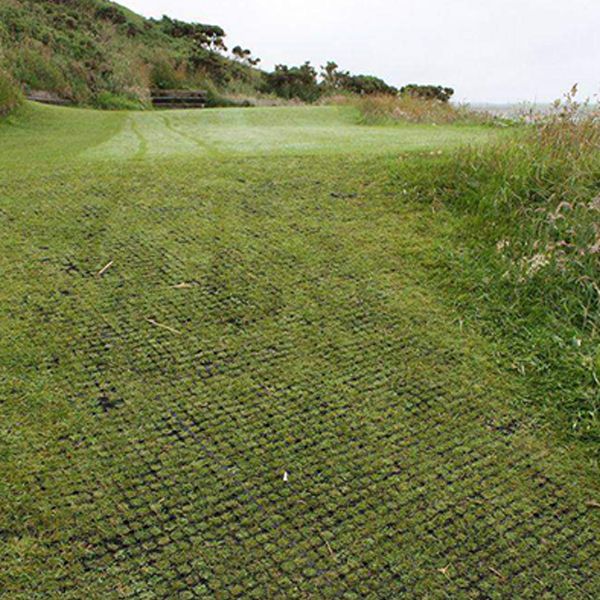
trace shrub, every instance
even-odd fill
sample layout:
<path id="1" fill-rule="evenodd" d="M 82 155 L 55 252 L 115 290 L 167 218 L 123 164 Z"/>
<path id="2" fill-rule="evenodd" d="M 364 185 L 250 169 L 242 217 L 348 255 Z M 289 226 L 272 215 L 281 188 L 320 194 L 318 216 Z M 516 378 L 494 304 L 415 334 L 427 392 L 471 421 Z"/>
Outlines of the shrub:
<path id="1" fill-rule="evenodd" d="M 289 67 L 285 65 L 277 65 L 272 73 L 267 73 L 263 91 L 266 93 L 273 93 L 282 98 L 289 99 L 295 98 L 307 102 L 314 102 L 320 98 L 322 91 L 317 81 L 317 72 L 308 61 L 307 62 L 299 67 Z"/>
<path id="2" fill-rule="evenodd" d="M 104 68 L 102 77 L 93 82 L 93 86 L 96 92 L 105 91 L 137 101 L 146 102 L 149 98 L 150 74 L 148 66 L 140 57 L 135 44 L 127 40 L 120 40 L 120 43 L 114 43 L 110 49 L 106 51 L 108 65 Z"/>
<path id="3" fill-rule="evenodd" d="M 174 38 L 181 38 L 190 40 L 199 48 L 214 50 L 227 50 L 224 42 L 225 32 L 221 27 L 196 23 L 188 23 L 164 16 L 159 25 L 166 34 Z"/>
<path id="4" fill-rule="evenodd" d="M 232 80 L 232 71 L 230 63 L 221 56 L 210 51 L 199 48 L 193 51 L 189 58 L 189 63 L 192 71 L 206 78 L 208 78 L 218 85 L 223 86 L 227 85 Z"/>
<path id="5" fill-rule="evenodd" d="M 12 77 L 2 70 L 0 70 L 0 116 L 5 116 L 8 114 L 20 105 L 22 101 L 22 95 L 17 85 L 12 78 Z"/>
<path id="6" fill-rule="evenodd" d="M 181 80 L 179 75 L 171 62 L 166 59 L 162 58 L 156 61 L 151 67 L 150 78 L 151 87 L 158 89 L 175 89 L 179 87 L 181 83 Z"/>
<path id="7" fill-rule="evenodd" d="M 381 79 L 370 75 L 351 75 L 347 73 L 342 73 L 338 83 L 338 89 L 343 90 L 360 95 L 387 95 L 394 96 L 399 92 L 396 88 L 389 85 Z"/>
<path id="8" fill-rule="evenodd" d="M 98 94 L 94 100 L 93 104 L 97 108 L 105 110 L 141 110 L 148 107 L 145 103 L 139 99 L 117 94 L 107 91 L 103 91 Z"/>
<path id="9" fill-rule="evenodd" d="M 59 64 L 48 48 L 37 44 L 32 44 L 31 47 L 21 47 L 18 51 L 15 60 L 14 73 L 16 78 L 30 89 L 54 92 L 63 95 L 69 95 L 70 91 L 69 84 L 65 75 Z"/>
<path id="10" fill-rule="evenodd" d="M 112 5 L 107 5 L 99 7 L 96 11 L 96 16 L 101 19 L 105 20 L 117 25 L 121 25 L 127 23 L 127 18 L 125 14 L 119 7 Z"/>
<path id="11" fill-rule="evenodd" d="M 400 93 L 404 95 L 410 96 L 427 100 L 437 100 L 445 103 L 449 102 L 454 94 L 454 89 L 447 87 L 431 85 L 424 85 L 410 84 L 401 88 Z"/>
<path id="12" fill-rule="evenodd" d="M 7 65 L 17 81 L 29 89 L 48 91 L 82 104 L 97 102 L 100 92 L 107 92 L 120 98 L 147 100 L 150 87 L 193 87 L 196 77 L 208 78 L 221 90 L 226 90 L 230 83 L 240 80 L 255 85 L 255 92 L 262 81 L 257 71 L 249 67 L 251 56 L 237 62 L 223 57 L 225 32 L 220 27 L 179 21 L 166 18 L 158 21 L 141 17 L 115 3 L 102 0 L 55 0 L 44 2 L 29 0 L 0 0 L 0 62 Z"/>
<path id="13" fill-rule="evenodd" d="M 325 92 L 332 94 L 349 93 L 360 95 L 396 95 L 398 90 L 381 79 L 370 75 L 353 75 L 346 71 L 341 71 L 335 62 L 329 61 L 325 66 L 321 67 L 321 85 Z"/>

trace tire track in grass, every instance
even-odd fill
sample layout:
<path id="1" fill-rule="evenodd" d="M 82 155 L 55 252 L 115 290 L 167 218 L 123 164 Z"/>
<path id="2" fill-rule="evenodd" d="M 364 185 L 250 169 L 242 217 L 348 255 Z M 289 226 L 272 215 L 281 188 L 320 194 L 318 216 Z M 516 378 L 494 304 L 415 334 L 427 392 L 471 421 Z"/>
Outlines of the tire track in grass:
<path id="1" fill-rule="evenodd" d="M 131 117 L 129 121 L 131 130 L 137 139 L 138 141 L 138 148 L 133 157 L 135 159 L 142 159 L 146 157 L 148 153 L 148 142 L 142 133 L 136 122 L 135 117 Z"/>
<path id="2" fill-rule="evenodd" d="M 173 123 L 172 119 L 166 115 L 161 115 L 161 119 L 168 130 L 172 133 L 188 141 L 190 141 L 199 148 L 208 154 L 213 154 L 217 157 L 220 153 L 214 146 L 202 141 L 195 136 L 192 135 L 177 128 Z"/>

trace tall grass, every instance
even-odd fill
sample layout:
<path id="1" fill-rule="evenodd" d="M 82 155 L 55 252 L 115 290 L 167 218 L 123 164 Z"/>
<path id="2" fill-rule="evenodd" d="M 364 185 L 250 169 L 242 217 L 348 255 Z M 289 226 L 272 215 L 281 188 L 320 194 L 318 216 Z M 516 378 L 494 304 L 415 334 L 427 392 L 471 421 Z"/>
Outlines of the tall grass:
<path id="1" fill-rule="evenodd" d="M 0 117 L 5 116 L 11 112 L 21 104 L 22 100 L 22 95 L 15 81 L 4 71 L 0 68 Z"/>
<path id="2" fill-rule="evenodd" d="M 354 105 L 359 110 L 361 123 L 368 125 L 382 125 L 400 122 L 442 124 L 462 123 L 477 124 L 483 124 L 491 121 L 490 117 L 482 113 L 477 113 L 464 106 L 458 106 L 437 100 L 427 100 L 408 95 L 395 96 L 391 95 L 367 95 L 365 96 L 343 97 L 335 97 L 334 102 Z"/>
<path id="3" fill-rule="evenodd" d="M 452 259 L 461 273 L 460 281 L 449 282 L 456 288 L 461 288 L 462 309 L 483 322 L 493 334 L 504 338 L 510 348 L 510 363 L 535 381 L 538 398 L 567 428 L 581 436 L 600 441 L 598 414 L 600 403 L 600 112 L 575 102 L 575 88 L 549 115 L 539 116 L 516 134 L 491 147 L 480 149 L 466 149 L 448 156 L 430 159 L 426 170 L 422 164 L 401 166 L 399 177 L 403 186 L 410 186 L 423 200 L 444 206 L 464 217 L 460 236 L 470 251 Z"/>

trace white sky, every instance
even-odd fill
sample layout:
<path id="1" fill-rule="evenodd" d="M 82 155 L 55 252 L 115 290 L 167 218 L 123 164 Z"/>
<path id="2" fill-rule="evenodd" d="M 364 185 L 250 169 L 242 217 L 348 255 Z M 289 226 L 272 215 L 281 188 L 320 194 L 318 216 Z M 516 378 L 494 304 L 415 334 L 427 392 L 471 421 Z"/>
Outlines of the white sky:
<path id="1" fill-rule="evenodd" d="M 239 44 L 250 49 L 263 60 L 263 67 L 270 68 L 277 63 L 296 65 L 308 60 L 318 67 L 333 59 L 343 68 L 352 72 L 376 75 L 397 86 L 408 83 L 432 83 L 453 86 L 456 90 L 456 99 L 477 102 L 552 101 L 578 81 L 583 96 L 600 93 L 600 0 L 136 0 L 119 0 L 123 4 L 146 16 L 160 17 L 164 14 L 184 20 L 220 25 L 226 30 L 228 47 Z"/>

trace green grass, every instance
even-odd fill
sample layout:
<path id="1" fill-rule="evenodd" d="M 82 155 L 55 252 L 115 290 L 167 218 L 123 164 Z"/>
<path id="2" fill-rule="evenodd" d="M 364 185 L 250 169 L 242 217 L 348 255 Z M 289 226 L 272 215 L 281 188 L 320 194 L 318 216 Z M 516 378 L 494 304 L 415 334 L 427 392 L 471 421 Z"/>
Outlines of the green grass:
<path id="1" fill-rule="evenodd" d="M 255 155 L 375 154 L 380 155 L 417 151 L 436 151 L 493 139 L 498 133 L 488 128 L 471 126 L 458 127 L 409 124 L 395 128 L 357 126 L 355 110 L 348 107 L 296 107 L 242 108 L 193 112 L 173 111 L 103 114 L 85 109 L 58 109 L 28 104 L 28 118 L 17 122 L 14 127 L 4 130 L 0 156 L 4 161 L 23 163 L 22 156 L 14 152 L 23 142 L 24 128 L 36 134 L 36 145 L 28 151 L 45 158 L 49 153 L 56 160 L 117 160 L 140 159 L 156 160 L 184 158 Z"/>
<path id="2" fill-rule="evenodd" d="M 451 155 L 410 161 L 397 170 L 396 182 L 411 191 L 410 195 L 433 207 L 445 206 L 460 218 L 454 241 L 444 251 L 446 263 L 440 284 L 466 320 L 481 324 L 489 337 L 503 339 L 505 363 L 529 382 L 529 402 L 569 442 L 577 440 L 598 460 L 600 447 L 600 260 L 600 128 L 581 122 L 574 126 L 577 142 L 561 143 L 561 138 L 568 134 L 569 124 L 559 122 L 547 141 L 540 142 L 539 131 L 523 132 L 516 141 L 510 140 L 488 148 L 462 150 Z"/>
<path id="3" fill-rule="evenodd" d="M 449 282 L 465 276 L 447 254 L 470 251 L 459 235 L 468 221 L 463 213 L 424 201 L 406 169 L 433 170 L 436 157 L 466 143 L 483 145 L 500 134 L 489 128 L 415 125 L 361 128 L 351 110 L 337 107 L 226 110 L 158 113 L 104 113 L 30 106 L 0 127 L 0 336 L 0 563 L 0 594 L 7 598 L 308 598 L 595 598 L 599 589 L 597 485 L 587 463 L 550 430 L 531 400 L 529 382 L 505 366 L 503 338 L 490 336 L 476 318 L 467 319 Z"/>

